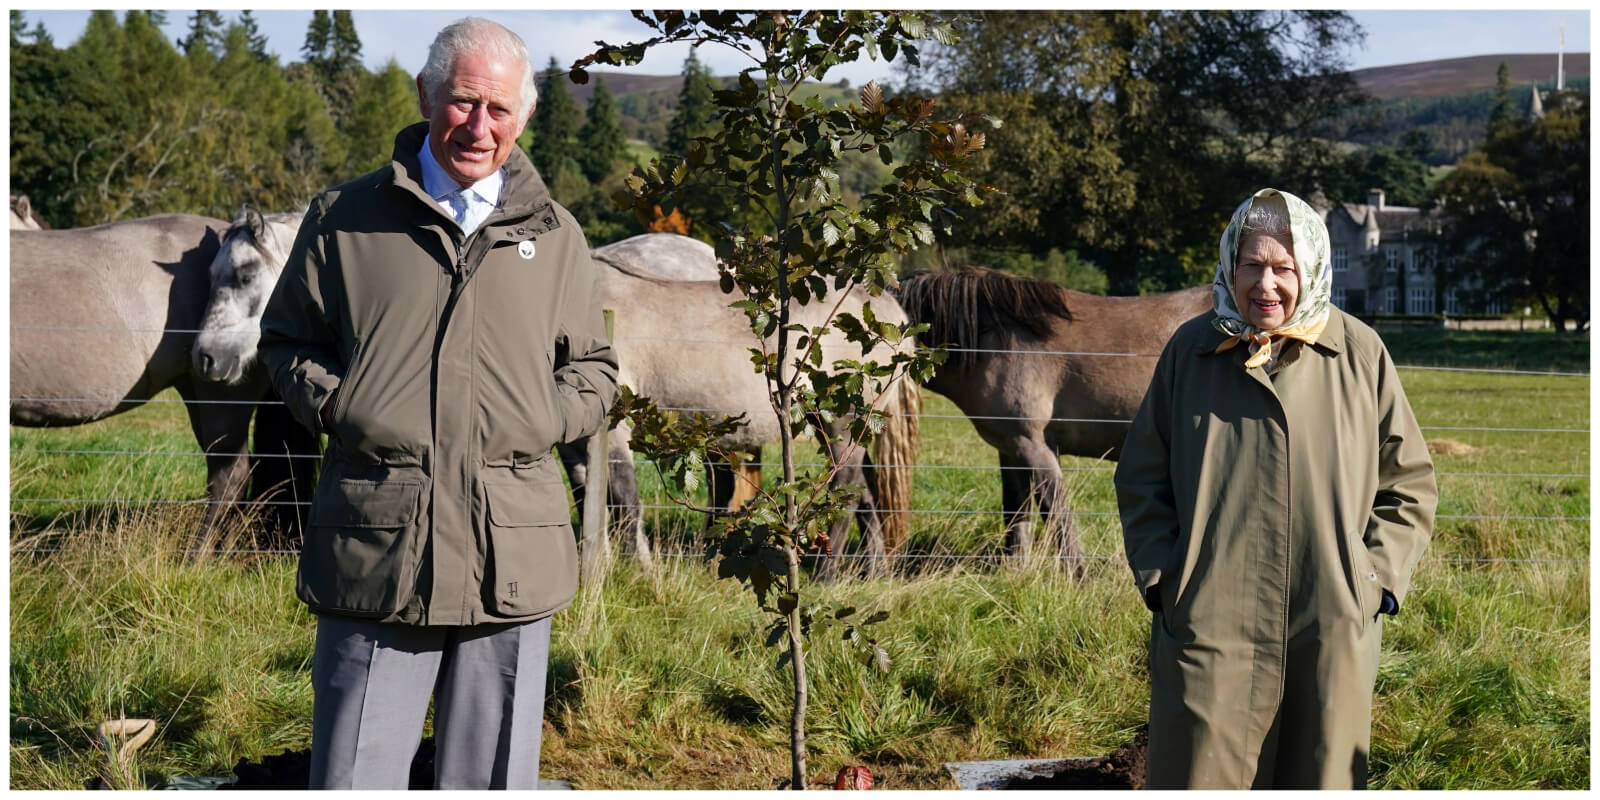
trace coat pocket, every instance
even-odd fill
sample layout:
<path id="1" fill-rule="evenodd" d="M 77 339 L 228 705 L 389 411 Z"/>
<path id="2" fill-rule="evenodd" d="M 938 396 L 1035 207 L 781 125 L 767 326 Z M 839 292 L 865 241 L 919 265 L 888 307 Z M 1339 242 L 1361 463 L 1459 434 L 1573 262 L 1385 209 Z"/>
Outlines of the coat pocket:
<path id="1" fill-rule="evenodd" d="M 484 602 L 495 613 L 508 617 L 526 617 L 551 612 L 569 603 L 577 588 L 578 556 L 574 533 L 570 523 L 566 488 L 552 468 L 530 470 L 536 480 L 525 482 L 484 482 L 487 505 L 489 547 Z"/>
<path id="2" fill-rule="evenodd" d="M 421 481 L 338 479 L 329 481 L 317 495 L 310 514 L 299 569 L 297 592 L 300 598 L 315 610 L 365 617 L 387 617 L 401 610 L 414 593 L 418 566 L 417 542 L 424 485 Z"/>

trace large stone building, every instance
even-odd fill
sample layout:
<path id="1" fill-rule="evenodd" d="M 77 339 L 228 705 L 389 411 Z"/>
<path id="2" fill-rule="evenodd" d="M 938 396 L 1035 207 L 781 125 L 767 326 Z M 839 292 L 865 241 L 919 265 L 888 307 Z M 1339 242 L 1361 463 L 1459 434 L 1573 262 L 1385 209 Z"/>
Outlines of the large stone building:
<path id="1" fill-rule="evenodd" d="M 1310 203 L 1322 213 L 1329 232 L 1333 275 L 1333 304 L 1356 314 L 1451 314 L 1504 311 L 1503 302 L 1486 299 L 1483 292 L 1466 287 L 1441 285 L 1435 267 L 1438 256 L 1439 214 L 1415 207 L 1387 205 L 1382 188 L 1371 189 L 1365 202 L 1330 202 L 1320 195 L 1314 195 Z"/>

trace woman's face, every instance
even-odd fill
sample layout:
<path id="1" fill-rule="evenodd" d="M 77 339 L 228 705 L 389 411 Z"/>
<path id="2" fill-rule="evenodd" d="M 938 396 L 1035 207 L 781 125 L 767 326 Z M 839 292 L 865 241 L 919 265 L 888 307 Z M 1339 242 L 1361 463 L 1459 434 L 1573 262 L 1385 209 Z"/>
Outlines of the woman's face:
<path id="1" fill-rule="evenodd" d="M 1235 266 L 1233 291 L 1235 303 L 1246 322 L 1259 329 L 1270 330 L 1282 327 L 1293 315 L 1296 309 L 1300 283 L 1290 242 L 1287 238 L 1263 234 L 1250 234 L 1240 246 Z"/>

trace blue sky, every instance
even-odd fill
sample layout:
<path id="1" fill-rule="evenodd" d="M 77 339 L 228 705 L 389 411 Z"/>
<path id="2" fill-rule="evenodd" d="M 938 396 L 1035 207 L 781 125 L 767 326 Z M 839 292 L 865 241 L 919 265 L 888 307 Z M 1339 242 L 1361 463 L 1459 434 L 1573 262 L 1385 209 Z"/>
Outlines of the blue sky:
<path id="1" fill-rule="evenodd" d="M 1367 31 L 1366 45 L 1350 52 L 1353 69 L 1473 55 L 1554 51 L 1564 22 L 1567 52 L 1590 52 L 1590 13 L 1585 7 L 1563 10 L 1426 10 L 1410 11 L 1352 10 L 1352 15 Z M 472 13 L 492 18 L 519 32 L 529 44 L 537 64 L 541 69 L 552 55 L 562 67 L 592 50 L 596 38 L 615 43 L 644 39 L 647 29 L 625 11 L 495 10 L 384 10 L 359 8 L 353 11 L 367 64 L 377 68 L 392 56 L 411 74 L 420 68 L 433 33 L 456 18 Z M 254 10 L 262 30 L 283 64 L 298 59 L 311 11 Z M 29 25 L 42 19 L 60 47 L 68 45 L 82 33 L 88 11 L 23 11 Z M 648 74 L 672 74 L 680 71 L 688 47 L 654 49 L 641 65 L 630 70 Z M 872 78 L 892 78 L 891 67 L 883 62 L 864 62 L 830 71 L 828 79 L 847 78 L 858 85 Z M 747 64 L 726 48 L 702 47 L 699 57 L 718 74 L 731 74 Z M 174 39 L 182 34 L 190 10 L 171 9 L 167 26 Z M 236 19 L 237 10 L 224 10 L 224 19 Z"/>

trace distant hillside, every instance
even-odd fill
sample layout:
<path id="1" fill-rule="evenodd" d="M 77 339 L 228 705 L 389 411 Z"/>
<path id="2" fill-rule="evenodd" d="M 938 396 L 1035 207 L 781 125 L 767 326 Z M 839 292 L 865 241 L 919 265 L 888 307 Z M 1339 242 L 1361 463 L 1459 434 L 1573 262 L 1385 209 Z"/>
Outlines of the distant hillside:
<path id="1" fill-rule="evenodd" d="M 1508 65 L 1513 83 L 1522 87 L 1534 82 L 1553 83 L 1556 77 L 1557 53 L 1487 55 L 1386 66 L 1353 71 L 1351 75 L 1364 90 L 1380 99 L 1428 97 L 1466 94 L 1495 87 L 1498 65 L 1503 61 Z M 1589 74 L 1589 53 L 1567 53 L 1564 58 L 1564 73 L 1567 78 L 1586 78 Z"/>

